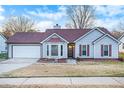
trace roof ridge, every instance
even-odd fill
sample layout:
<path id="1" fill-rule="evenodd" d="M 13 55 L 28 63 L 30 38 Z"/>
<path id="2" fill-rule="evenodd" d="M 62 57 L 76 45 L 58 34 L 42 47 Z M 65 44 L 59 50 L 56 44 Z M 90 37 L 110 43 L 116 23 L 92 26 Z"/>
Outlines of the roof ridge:
<path id="1" fill-rule="evenodd" d="M 88 29 L 90 28 L 86 29 L 47 29 L 46 32 L 18 32 L 15 34 L 13 35 L 15 36 L 9 37 L 11 38 L 7 41 L 11 41 L 15 42 L 13 41 L 18 42 L 34 42 L 32 41 L 36 42 L 40 42 L 39 43 L 43 40 L 48 37 L 52 34 L 55 33 L 59 35 L 63 38 L 69 42 L 71 42 L 71 43 L 78 39 L 80 37 L 84 35 L 93 29 Z M 107 29 L 105 30 L 106 29 L 102 30 L 104 29 L 98 29 L 100 30 L 107 34 L 110 34 L 112 36 Z M 19 39 L 19 37 L 24 37 L 26 38 Z"/>
<path id="2" fill-rule="evenodd" d="M 51 28 L 53 29 L 46 29 L 46 31 L 49 30 L 91 30 L 93 28 L 89 28 L 79 29 L 69 28 L 57 29 Z"/>

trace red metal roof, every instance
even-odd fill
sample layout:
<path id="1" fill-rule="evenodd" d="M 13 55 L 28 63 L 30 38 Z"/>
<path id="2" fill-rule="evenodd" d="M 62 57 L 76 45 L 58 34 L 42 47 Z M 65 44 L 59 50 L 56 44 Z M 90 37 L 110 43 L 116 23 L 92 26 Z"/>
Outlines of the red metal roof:
<path id="1" fill-rule="evenodd" d="M 93 29 L 47 29 L 46 32 L 18 32 L 14 35 L 8 39 L 7 43 L 16 44 L 33 44 L 31 43 L 36 44 L 38 44 L 49 36 L 53 34 L 54 33 L 58 34 L 59 35 L 66 40 L 71 43 L 72 43 L 77 39 L 85 34 L 91 30 Z M 110 33 L 107 29 L 103 28 L 98 28 L 100 29 L 104 32 L 108 34 L 110 34 Z"/>

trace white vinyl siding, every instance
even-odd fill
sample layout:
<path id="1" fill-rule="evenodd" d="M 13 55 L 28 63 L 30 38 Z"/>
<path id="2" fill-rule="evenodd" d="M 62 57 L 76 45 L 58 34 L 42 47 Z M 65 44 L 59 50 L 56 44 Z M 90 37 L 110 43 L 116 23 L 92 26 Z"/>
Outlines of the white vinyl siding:
<path id="1" fill-rule="evenodd" d="M 119 52 L 120 52 L 124 53 L 124 36 L 120 39 L 121 43 L 119 46 Z"/>
<path id="2" fill-rule="evenodd" d="M 75 57 L 78 58 L 76 57 L 85 58 L 93 58 L 94 56 L 94 45 L 93 47 L 92 42 L 104 34 L 96 30 L 94 30 L 94 31 L 90 33 L 75 43 Z M 89 53 L 89 56 L 79 56 L 79 46 L 81 45 L 89 45 L 89 51 L 90 49 Z"/>
<path id="3" fill-rule="evenodd" d="M 7 45 L 6 42 L 5 44 L 6 40 L 0 33 L 0 53 L 4 53 L 7 52 Z"/>
<path id="4" fill-rule="evenodd" d="M 119 49 L 118 51 L 119 47 L 118 49 L 118 43 L 109 37 L 107 36 L 105 37 L 94 45 L 94 58 L 118 58 L 118 53 Z M 108 55 L 109 56 L 103 56 L 105 55 L 101 56 L 101 52 L 100 54 L 101 50 L 101 45 L 108 45 L 108 50 L 109 52 L 109 45 L 112 45 L 111 55 L 110 57 L 108 52 Z"/>

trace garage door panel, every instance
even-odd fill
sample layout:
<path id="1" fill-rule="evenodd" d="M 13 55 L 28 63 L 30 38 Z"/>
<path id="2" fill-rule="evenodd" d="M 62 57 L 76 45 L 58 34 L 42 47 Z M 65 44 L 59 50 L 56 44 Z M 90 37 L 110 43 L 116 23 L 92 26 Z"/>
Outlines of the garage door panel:
<path id="1" fill-rule="evenodd" d="M 13 58 L 40 58 L 40 46 L 13 46 Z"/>

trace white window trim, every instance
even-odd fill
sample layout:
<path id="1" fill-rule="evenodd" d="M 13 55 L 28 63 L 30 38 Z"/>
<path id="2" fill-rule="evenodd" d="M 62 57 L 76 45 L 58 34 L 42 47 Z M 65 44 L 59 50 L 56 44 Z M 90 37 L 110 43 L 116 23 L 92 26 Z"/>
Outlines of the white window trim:
<path id="1" fill-rule="evenodd" d="M 124 49 L 124 43 L 122 43 L 122 49 Z"/>
<path id="2" fill-rule="evenodd" d="M 103 56 L 108 57 L 109 55 L 109 45 L 103 45 L 103 52 Z M 104 46 L 107 46 L 108 48 L 108 55 L 105 55 L 104 53 L 104 49 L 105 47 Z"/>
<path id="3" fill-rule="evenodd" d="M 46 56 L 49 58 L 59 58 L 64 57 L 64 45 L 62 44 L 50 43 L 45 45 L 47 46 L 48 44 L 49 48 L 49 57 L 47 54 L 47 50 L 46 52 Z M 52 45 L 57 45 L 58 47 L 58 56 L 53 56 L 51 52 L 51 49 Z M 63 47 L 63 55 L 61 57 L 61 44 Z"/>
<path id="4" fill-rule="evenodd" d="M 59 45 L 54 44 L 50 44 L 52 45 L 49 47 L 51 47 L 51 51 L 48 52 L 50 52 L 52 57 L 58 57 L 59 55 Z M 52 46 L 57 46 L 58 48 L 57 53 L 58 51 L 57 55 L 52 55 Z"/>
<path id="5" fill-rule="evenodd" d="M 87 45 L 85 43 L 86 49 L 86 55 L 83 55 L 83 44 L 81 47 L 82 52 L 81 50 L 82 53 L 82 56 L 85 57 L 87 57 Z"/>

